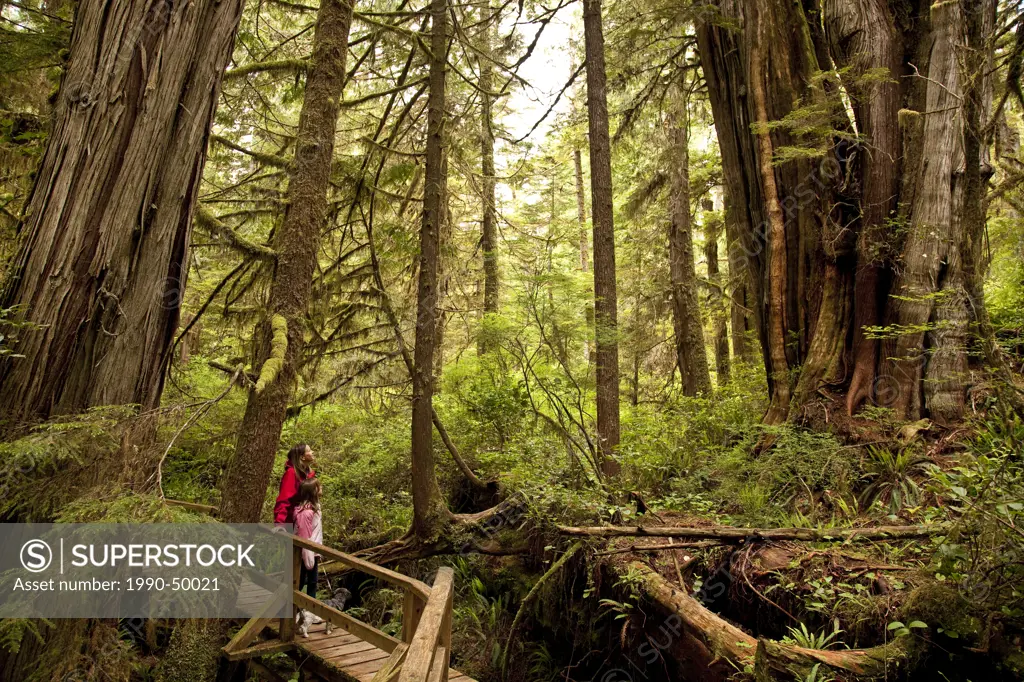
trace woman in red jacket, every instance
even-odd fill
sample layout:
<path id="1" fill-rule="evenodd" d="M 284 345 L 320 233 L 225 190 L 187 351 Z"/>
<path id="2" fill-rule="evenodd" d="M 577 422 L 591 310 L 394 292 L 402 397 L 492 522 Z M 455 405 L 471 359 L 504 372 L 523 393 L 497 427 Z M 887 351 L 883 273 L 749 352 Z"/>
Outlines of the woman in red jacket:
<path id="1" fill-rule="evenodd" d="M 296 499 L 302 482 L 309 478 L 315 477 L 315 472 L 311 467 L 315 460 L 313 452 L 307 444 L 301 443 L 291 448 L 288 454 L 288 458 L 280 485 L 280 491 L 274 507 L 274 521 L 275 525 L 294 524 L 295 518 Z"/>

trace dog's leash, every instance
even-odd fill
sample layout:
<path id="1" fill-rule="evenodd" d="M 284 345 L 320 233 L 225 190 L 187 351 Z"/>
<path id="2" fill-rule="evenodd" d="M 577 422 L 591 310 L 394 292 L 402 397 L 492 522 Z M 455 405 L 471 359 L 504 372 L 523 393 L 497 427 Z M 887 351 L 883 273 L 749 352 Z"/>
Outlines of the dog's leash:
<path id="1" fill-rule="evenodd" d="M 329 594 L 333 595 L 334 591 L 329 576 L 323 566 L 318 561 L 318 570 L 323 571 L 323 576 L 327 584 Z"/>

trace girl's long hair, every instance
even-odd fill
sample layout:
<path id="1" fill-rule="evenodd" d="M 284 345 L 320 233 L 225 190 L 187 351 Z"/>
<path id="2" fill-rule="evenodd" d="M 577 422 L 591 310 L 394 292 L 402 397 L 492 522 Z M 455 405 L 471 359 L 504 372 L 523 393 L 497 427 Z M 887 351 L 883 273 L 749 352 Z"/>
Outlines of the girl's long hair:
<path id="1" fill-rule="evenodd" d="M 308 504 L 319 511 L 320 506 L 321 486 L 320 482 L 314 478 L 310 478 L 301 483 L 295 498 L 295 505 L 296 509 L 301 508 L 303 505 Z"/>
<path id="2" fill-rule="evenodd" d="M 305 443 L 299 443 L 291 448 L 288 453 L 288 460 L 300 477 L 304 479 L 309 473 L 309 466 L 301 460 L 309 446 Z"/>

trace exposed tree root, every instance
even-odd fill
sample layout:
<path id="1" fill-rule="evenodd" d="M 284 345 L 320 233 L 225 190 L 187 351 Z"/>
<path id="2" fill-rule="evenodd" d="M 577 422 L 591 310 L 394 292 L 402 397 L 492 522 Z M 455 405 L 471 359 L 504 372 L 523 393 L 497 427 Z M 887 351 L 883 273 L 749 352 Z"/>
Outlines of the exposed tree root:
<path id="1" fill-rule="evenodd" d="M 401 561 L 414 560 L 446 554 L 461 553 L 477 553 L 495 555 L 525 554 L 531 551 L 528 543 L 516 543 L 510 546 L 503 545 L 496 537 L 499 532 L 516 527 L 525 514 L 526 506 L 520 498 L 510 498 L 484 511 L 470 514 L 449 514 L 444 532 L 431 541 L 417 538 L 410 529 L 403 537 L 354 553 L 359 557 L 380 565 L 391 565 Z M 339 568 L 338 572 L 343 572 L 345 568 Z"/>

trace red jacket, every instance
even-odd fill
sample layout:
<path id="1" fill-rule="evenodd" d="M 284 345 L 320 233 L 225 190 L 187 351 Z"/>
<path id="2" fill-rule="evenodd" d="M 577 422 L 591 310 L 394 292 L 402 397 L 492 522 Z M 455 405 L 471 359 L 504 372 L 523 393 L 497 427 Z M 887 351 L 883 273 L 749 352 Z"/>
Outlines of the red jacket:
<path id="1" fill-rule="evenodd" d="M 302 482 L 308 478 L 315 477 L 315 471 L 310 469 L 308 475 L 304 477 L 297 471 L 289 460 L 286 464 L 280 485 L 280 490 L 274 506 L 274 524 L 287 524 L 294 523 L 296 497 Z"/>

